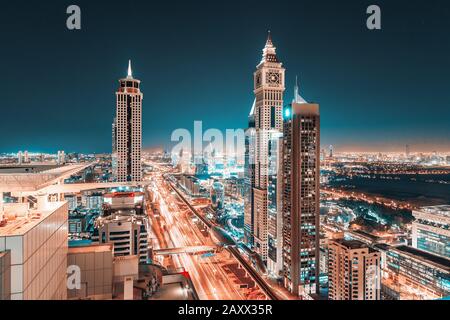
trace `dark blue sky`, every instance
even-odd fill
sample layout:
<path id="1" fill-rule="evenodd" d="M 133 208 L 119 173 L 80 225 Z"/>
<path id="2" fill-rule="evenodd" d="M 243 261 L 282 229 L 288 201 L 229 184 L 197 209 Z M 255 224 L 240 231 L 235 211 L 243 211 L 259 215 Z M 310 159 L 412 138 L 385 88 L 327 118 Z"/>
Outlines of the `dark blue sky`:
<path id="1" fill-rule="evenodd" d="M 270 28 L 280 58 L 287 70 L 286 102 L 291 100 L 295 75 L 299 74 L 302 97 L 321 104 L 323 144 L 334 144 L 337 150 L 363 149 L 368 150 L 391 150 L 410 143 L 412 151 L 423 149 L 450 150 L 450 4 L 445 0 L 423 1 L 406 0 L 374 1 L 297 0 L 293 1 L 166 1 L 159 3 L 152 1 L 14 1 L 2 5 L 0 16 L 1 29 L 0 68 L 4 78 L 0 87 L 0 153 L 27 149 L 31 151 L 50 151 L 109 152 L 111 148 L 111 124 L 115 107 L 115 93 L 118 78 L 125 76 L 128 58 L 133 60 L 134 77 L 141 79 L 144 94 L 143 117 L 143 141 L 145 146 L 168 144 L 172 130 L 179 128 L 193 129 L 193 120 L 203 120 L 203 128 L 245 128 L 249 110 L 253 101 L 252 74 L 261 57 L 261 51 Z M 65 28 L 67 6 L 76 3 L 82 9 L 82 31 L 70 31 Z M 380 5 L 382 12 L 382 31 L 369 31 L 366 27 L 366 7 L 374 3 Z"/>

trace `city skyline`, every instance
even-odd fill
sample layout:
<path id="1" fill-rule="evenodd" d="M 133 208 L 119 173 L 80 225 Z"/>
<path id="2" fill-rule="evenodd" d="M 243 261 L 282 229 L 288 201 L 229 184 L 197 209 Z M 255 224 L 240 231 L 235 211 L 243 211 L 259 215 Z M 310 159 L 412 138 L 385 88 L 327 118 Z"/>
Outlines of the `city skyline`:
<path id="1" fill-rule="evenodd" d="M 190 3 L 149 5 L 141 0 L 130 0 L 117 9 L 114 0 L 100 4 L 82 2 L 66 7 L 66 32 L 51 30 L 59 4 L 36 9 L 49 11 L 48 22 L 36 21 L 33 4 L 22 11 L 8 12 L 17 19 L 10 23 L 15 31 L 4 38 L 16 40 L 0 52 L 0 60 L 8 60 L 0 133 L 7 138 L 0 140 L 0 300 L 118 300 L 184 301 L 177 315 L 219 315 L 221 309 L 189 305 L 194 301 L 218 301 L 222 307 L 222 315 L 273 315 L 271 301 L 382 300 L 450 300 L 450 156 L 450 100 L 443 68 L 450 65 L 442 35 L 429 33 L 450 22 L 444 15 L 450 8 L 422 7 L 418 2 L 398 0 L 397 4 L 346 3 L 318 3 L 308 0 L 293 4 L 249 0 L 244 3 Z M 23 30 L 22 17 L 34 28 Z M 395 20 L 393 13 L 411 14 Z M 115 85 L 109 92 L 109 76 Z M 265 302 L 246 306 L 247 301 Z"/>
<path id="2" fill-rule="evenodd" d="M 77 33 L 70 33 L 64 26 L 64 6 L 44 5 L 38 8 L 31 4 L 26 11 L 13 22 L 14 32 L 5 36 L 7 44 L 18 36 L 24 40 L 6 48 L 0 55 L 0 59 L 11 62 L 4 68 L 11 80 L 5 84 L 5 106 L 0 124 L 0 132 L 3 136 L 15 131 L 15 139 L 2 139 L 0 152 L 15 152 L 19 149 L 40 152 L 58 151 L 93 153 L 110 152 L 110 120 L 114 111 L 115 79 L 124 74 L 128 59 L 132 59 L 137 77 L 141 79 L 143 90 L 150 94 L 143 107 L 143 147 L 170 146 L 170 133 L 179 127 L 193 130 L 193 120 L 202 120 L 205 128 L 246 128 L 245 119 L 239 115 L 250 108 L 253 99 L 247 88 L 252 84 L 251 73 L 268 29 L 276 36 L 280 59 L 289 62 L 286 77 L 286 98 L 292 98 L 296 75 L 306 100 L 322 102 L 322 147 L 333 144 L 337 152 L 358 150 L 367 152 L 402 151 L 407 143 L 413 152 L 450 151 L 448 102 L 450 98 L 444 87 L 447 82 L 439 70 L 448 65 L 449 45 L 441 41 L 448 21 L 439 6 L 420 12 L 418 3 L 409 4 L 407 14 L 396 16 L 402 3 L 392 4 L 379 3 L 383 8 L 383 30 L 370 33 L 365 26 L 365 5 L 323 3 L 319 6 L 306 1 L 299 4 L 282 4 L 270 13 L 264 13 L 261 5 L 255 6 L 256 12 L 249 10 L 253 2 L 240 5 L 241 13 L 233 13 L 233 5 L 221 5 L 222 14 L 205 31 L 193 4 L 190 9 L 181 5 L 174 9 L 160 4 L 151 11 L 144 2 L 135 1 L 119 13 L 113 9 L 106 15 L 101 13 L 99 6 L 81 1 L 83 28 Z M 136 45 L 132 47 L 117 46 L 113 41 L 117 34 L 103 27 L 115 19 L 125 22 L 132 18 L 140 22 L 136 32 L 128 36 Z M 439 48 L 433 55 L 433 63 L 424 65 L 418 63 L 425 55 L 423 48 Z M 212 16 L 216 9 L 211 6 L 202 6 L 202 16 Z M 48 18 L 45 26 L 37 19 L 44 10 Z M 163 14 L 169 14 L 177 23 L 162 22 Z M 16 83 L 19 79 L 25 95 L 18 95 Z M 28 115 L 20 119 L 20 131 L 14 120 L 23 112 Z M 61 133 L 62 126 L 70 122 L 74 127 Z M 23 56 L 31 47 L 37 47 L 32 56 Z M 17 9 L 6 6 L 5 13 L 16 13 Z M 40 26 L 46 33 L 38 33 L 32 25 Z M 430 114 L 426 106 L 431 102 L 435 111 Z M 224 84 L 228 87 L 226 98 L 221 89 Z M 256 21 L 243 30 L 250 18 Z M 46 95 L 50 84 L 54 95 Z M 190 48 L 182 55 L 178 54 L 182 48 Z M 186 28 L 179 28 L 183 22 L 189 22 Z M 234 19 L 224 19 L 231 13 Z M 344 73 L 347 81 L 340 79 Z"/>

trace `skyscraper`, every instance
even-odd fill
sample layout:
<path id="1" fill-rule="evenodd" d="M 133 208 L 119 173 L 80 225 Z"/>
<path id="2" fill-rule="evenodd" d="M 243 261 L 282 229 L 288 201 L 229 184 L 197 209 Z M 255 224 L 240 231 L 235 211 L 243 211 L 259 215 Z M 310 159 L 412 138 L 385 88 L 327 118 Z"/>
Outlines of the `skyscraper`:
<path id="1" fill-rule="evenodd" d="M 254 73 L 254 86 L 255 102 L 250 115 L 254 117 L 255 129 L 255 138 L 254 145 L 255 147 L 254 162 L 253 201 L 251 206 L 245 212 L 246 217 L 245 222 L 252 222 L 250 233 L 254 244 L 254 249 L 261 257 L 263 261 L 267 261 L 268 249 L 268 198 L 267 194 L 268 182 L 268 173 L 269 143 L 271 132 L 281 132 L 282 128 L 282 117 L 283 95 L 285 89 L 284 82 L 284 78 L 285 70 L 276 55 L 276 49 L 274 46 L 269 32 L 265 47 L 264 46 L 262 59 Z"/>
<path id="2" fill-rule="evenodd" d="M 128 67 L 128 74 L 126 78 L 119 80 L 120 86 L 116 93 L 116 114 L 113 125 L 113 174 L 117 182 L 123 182 L 132 181 L 134 182 L 142 180 L 141 158 L 142 140 L 142 103 L 143 95 L 140 89 L 140 80 L 134 79 L 132 75 L 131 60 Z"/>
<path id="3" fill-rule="evenodd" d="M 319 274 L 319 206 L 320 195 L 319 191 L 320 179 L 320 126 L 319 105 L 306 103 L 306 101 L 298 95 L 298 88 L 293 104 L 285 107 L 283 113 L 284 121 L 283 128 L 283 193 L 282 197 L 283 231 L 283 267 L 284 285 L 292 294 L 309 294 L 318 292 L 319 288 L 318 278 Z"/>
<path id="4" fill-rule="evenodd" d="M 329 299 L 334 300 L 380 300 L 381 273 L 380 264 L 381 253 L 371 248 L 357 240 L 346 240 L 340 239 L 331 241 L 329 245 Z"/>

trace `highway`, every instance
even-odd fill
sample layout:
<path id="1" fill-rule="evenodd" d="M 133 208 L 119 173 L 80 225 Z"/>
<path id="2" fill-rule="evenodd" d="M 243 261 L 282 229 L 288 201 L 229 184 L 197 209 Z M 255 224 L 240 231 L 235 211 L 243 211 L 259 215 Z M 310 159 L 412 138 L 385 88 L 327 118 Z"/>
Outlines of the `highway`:
<path id="1" fill-rule="evenodd" d="M 279 299 L 270 286 L 266 282 L 254 269 L 248 261 L 244 259 L 238 249 L 232 246 L 225 247 L 244 268 L 253 280 L 257 283 L 258 287 L 262 290 L 267 297 L 272 300 L 277 300 Z M 174 191 L 176 192 L 183 201 L 196 216 L 210 229 L 214 226 L 212 222 L 206 219 L 187 201 L 183 195 L 167 178 L 166 180 Z"/>
<path id="2" fill-rule="evenodd" d="M 183 208 L 184 204 L 174 195 L 171 192 L 159 173 L 152 175 L 151 179 L 154 183 L 154 187 L 150 187 L 154 197 L 154 201 L 159 204 L 160 217 L 156 219 L 152 216 L 152 223 L 156 221 L 159 225 L 153 227 L 159 231 L 156 234 L 158 243 L 154 246 L 160 250 L 170 248 L 177 248 L 197 246 L 215 246 L 214 242 L 208 237 L 201 232 L 201 228 L 193 222 L 190 211 Z M 230 258 L 225 251 L 217 252 L 215 256 L 205 258 L 199 255 L 195 255 L 184 253 L 171 255 L 169 259 L 164 259 L 165 262 L 174 265 L 166 265 L 167 268 L 185 269 L 189 274 L 198 294 L 199 298 L 203 300 L 242 300 L 246 298 L 245 292 L 240 289 L 233 278 L 223 270 L 223 265 L 230 262 Z"/>

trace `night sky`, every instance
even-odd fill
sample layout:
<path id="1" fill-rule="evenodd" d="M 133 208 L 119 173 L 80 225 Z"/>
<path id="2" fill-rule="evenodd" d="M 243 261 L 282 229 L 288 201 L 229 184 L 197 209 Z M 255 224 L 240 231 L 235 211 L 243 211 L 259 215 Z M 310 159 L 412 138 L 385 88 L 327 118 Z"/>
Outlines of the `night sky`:
<path id="1" fill-rule="evenodd" d="M 269 28 L 279 57 L 286 67 L 287 83 L 285 103 L 291 102 L 295 77 L 299 75 L 301 95 L 308 101 L 320 103 L 323 147 L 333 143 L 337 151 L 353 150 L 378 151 L 404 150 L 404 144 L 411 144 L 411 151 L 450 151 L 450 3 L 444 0 L 424 1 L 403 0 L 375 1 L 298 0 L 294 1 L 163 1 L 59 1 L 11 1 L 2 4 L 0 12 L 0 71 L 3 76 L 0 92 L 0 152 L 14 152 L 21 150 L 40 152 L 54 152 L 61 149 L 67 152 L 111 152 L 111 125 L 115 110 L 115 93 L 119 78 L 126 76 L 128 59 L 132 59 L 134 77 L 142 80 L 143 100 L 143 142 L 146 147 L 169 145 L 172 130 L 179 128 L 193 129 L 193 120 L 203 120 L 203 128 L 245 128 L 253 97 L 253 73 L 260 59 Z M 69 31 L 66 27 L 66 7 L 71 4 L 80 5 L 82 12 L 82 31 Z M 377 3 L 382 9 L 382 31 L 369 31 L 366 27 L 366 7 Z"/>

